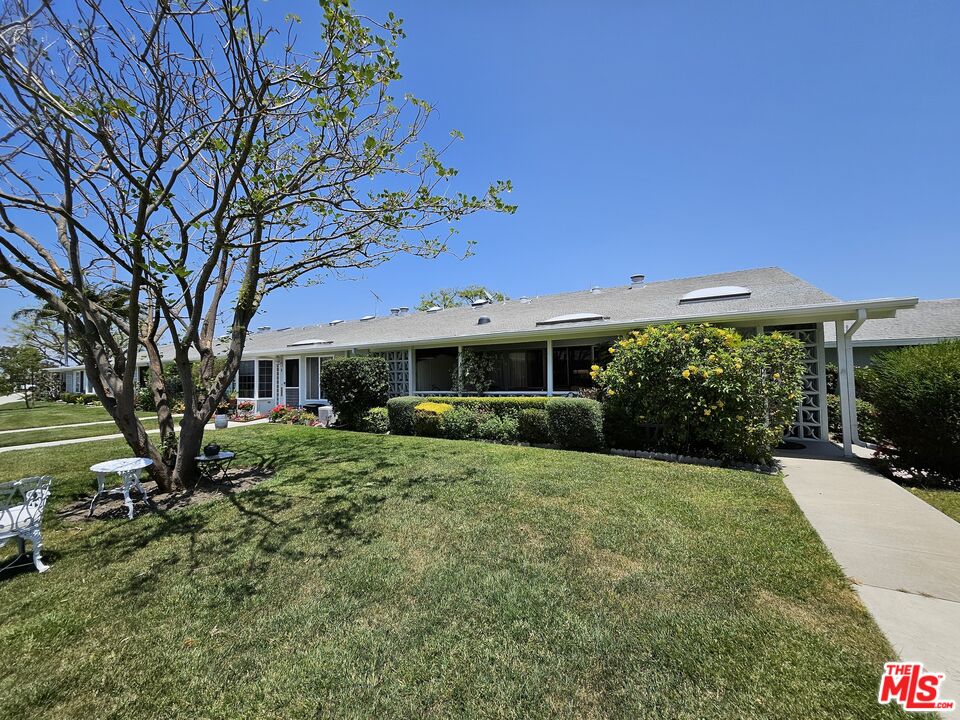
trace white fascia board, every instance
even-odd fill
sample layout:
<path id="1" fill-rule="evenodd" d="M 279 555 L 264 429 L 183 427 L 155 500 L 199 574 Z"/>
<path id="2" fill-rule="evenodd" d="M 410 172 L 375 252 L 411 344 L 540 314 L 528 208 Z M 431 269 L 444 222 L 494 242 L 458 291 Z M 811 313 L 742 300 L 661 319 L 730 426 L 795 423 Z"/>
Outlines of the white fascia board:
<path id="1" fill-rule="evenodd" d="M 955 339 L 951 337 L 921 337 L 917 338 L 889 338 L 881 339 L 861 340 L 853 339 L 853 346 L 856 348 L 884 347 L 889 346 L 895 347 L 900 346 L 931 344 L 936 344 L 945 341 Z M 836 340 L 828 340 L 823 344 L 828 348 L 836 348 Z"/>
<path id="2" fill-rule="evenodd" d="M 611 335 L 642 327 L 676 322 L 685 324 L 706 322 L 715 323 L 785 324 L 809 322 L 822 322 L 840 320 L 856 320 L 860 311 L 865 311 L 867 320 L 894 316 L 897 310 L 913 308 L 919 300 L 915 297 L 907 297 L 845 302 L 843 301 L 762 311 L 744 311 L 722 314 L 706 314 L 698 316 L 649 318 L 612 322 L 578 323 L 577 328 L 564 328 L 552 327 L 468 335 L 442 336 L 413 341 L 399 339 L 395 342 L 363 343 L 327 346 L 323 349 L 329 353 L 348 351 L 353 349 L 375 351 L 414 347 L 503 344 L 517 342 Z M 286 347 L 243 354 L 246 359 L 268 356 L 312 354 L 298 347 L 299 352 L 291 352 L 291 348 Z"/>

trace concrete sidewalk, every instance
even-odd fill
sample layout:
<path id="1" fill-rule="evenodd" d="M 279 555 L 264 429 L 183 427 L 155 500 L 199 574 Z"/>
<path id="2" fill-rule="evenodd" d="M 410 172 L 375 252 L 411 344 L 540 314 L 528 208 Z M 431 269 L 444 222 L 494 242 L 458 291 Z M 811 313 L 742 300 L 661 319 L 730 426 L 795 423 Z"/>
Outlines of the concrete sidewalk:
<path id="1" fill-rule="evenodd" d="M 786 477 L 785 483 L 803 512 L 851 581 L 863 602 L 902 659 L 922 661 L 928 670 L 946 673 L 941 698 L 960 701 L 960 524 L 858 461 L 807 457 L 800 453 L 783 453 L 780 457 Z M 948 716 L 960 716 L 956 710 Z"/>
<path id="2" fill-rule="evenodd" d="M 0 453 L 15 451 L 58 447 L 66 445 L 109 440 L 123 439 L 123 435 L 119 433 L 113 434 L 59 440 L 5 447 L 0 447 Z M 250 425 L 266 423 L 269 419 L 263 418 L 262 419 L 254 420 L 243 423 L 234 423 L 226 429 L 233 429 Z M 215 425 L 211 423 L 205 426 L 205 432 L 216 431 Z M 155 434 L 160 432 L 157 428 L 145 430 L 147 434 Z"/>

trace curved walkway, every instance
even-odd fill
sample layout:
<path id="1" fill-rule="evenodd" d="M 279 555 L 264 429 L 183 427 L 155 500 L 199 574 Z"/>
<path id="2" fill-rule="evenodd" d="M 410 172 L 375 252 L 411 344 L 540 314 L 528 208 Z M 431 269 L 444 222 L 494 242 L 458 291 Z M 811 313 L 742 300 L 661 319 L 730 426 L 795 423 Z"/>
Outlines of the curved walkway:
<path id="1" fill-rule="evenodd" d="M 795 500 L 853 584 L 863 602 L 902 659 L 921 661 L 928 670 L 946 673 L 941 699 L 960 700 L 960 524 L 862 463 L 831 456 L 831 446 L 825 444 L 820 453 L 781 453 L 786 485 Z M 960 718 L 960 711 L 945 714 Z"/>

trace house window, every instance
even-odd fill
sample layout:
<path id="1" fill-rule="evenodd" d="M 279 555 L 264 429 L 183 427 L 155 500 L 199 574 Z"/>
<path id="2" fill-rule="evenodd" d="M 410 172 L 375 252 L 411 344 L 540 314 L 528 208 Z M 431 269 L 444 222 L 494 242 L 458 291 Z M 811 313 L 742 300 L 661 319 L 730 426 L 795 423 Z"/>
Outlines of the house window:
<path id="1" fill-rule="evenodd" d="M 594 352 L 592 346 L 577 346 L 554 348 L 553 371 L 554 389 L 564 391 L 574 391 L 579 389 L 594 386 L 590 374 L 591 366 L 594 361 Z"/>
<path id="2" fill-rule="evenodd" d="M 306 377 L 305 379 L 306 399 L 311 400 L 318 400 L 322 398 L 321 389 L 320 376 L 321 358 L 317 357 L 306 357 Z"/>
<path id="3" fill-rule="evenodd" d="M 545 352 L 541 349 L 521 350 L 489 351 L 496 359 L 493 375 L 493 391 L 545 391 Z"/>
<path id="4" fill-rule="evenodd" d="M 255 395 L 255 361 L 251 360 L 244 360 L 240 362 L 237 378 L 237 393 L 239 398 L 253 398 Z"/>
<path id="5" fill-rule="evenodd" d="M 258 375 L 257 398 L 271 398 L 273 395 L 273 360 L 258 360 Z"/>

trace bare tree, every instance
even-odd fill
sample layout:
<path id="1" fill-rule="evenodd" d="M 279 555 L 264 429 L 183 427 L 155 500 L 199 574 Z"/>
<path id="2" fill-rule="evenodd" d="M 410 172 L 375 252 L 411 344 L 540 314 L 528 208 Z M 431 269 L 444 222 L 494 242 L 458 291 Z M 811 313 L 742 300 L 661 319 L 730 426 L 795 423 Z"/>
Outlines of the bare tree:
<path id="1" fill-rule="evenodd" d="M 310 34 L 310 49 L 297 38 L 298 18 L 289 16 L 275 28 L 264 22 L 247 1 L 125 0 L 107 5 L 97 0 L 44 1 L 0 0 L 0 167 L 0 274 L 66 317 L 97 394 L 136 454 L 154 459 L 153 476 L 163 490 L 177 487 L 192 476 L 203 430 L 236 373 L 251 319 L 269 292 L 353 268 L 370 268 L 402 252 L 431 258 L 448 251 L 454 222 L 479 210 L 514 211 L 502 198 L 510 182 L 497 181 L 478 197 L 446 192 L 455 171 L 441 161 L 443 153 L 419 141 L 432 107 L 416 97 L 393 98 L 389 86 L 400 77 L 395 50 L 404 30 L 392 13 L 380 24 L 357 14 L 345 0 L 319 0 L 324 19 Z M 152 444 L 134 410 L 139 355 L 147 357 L 160 430 L 160 446 Z M 162 343 L 170 343 L 186 409 L 177 434 L 161 362 Z M 130 300 L 121 310 L 101 301 L 103 288 L 124 287 Z M 219 323 L 225 336 L 223 369 L 213 363 Z M 49 223 L 49 234 L 37 235 L 38 217 Z M 191 363 L 199 365 L 195 383 Z"/>

